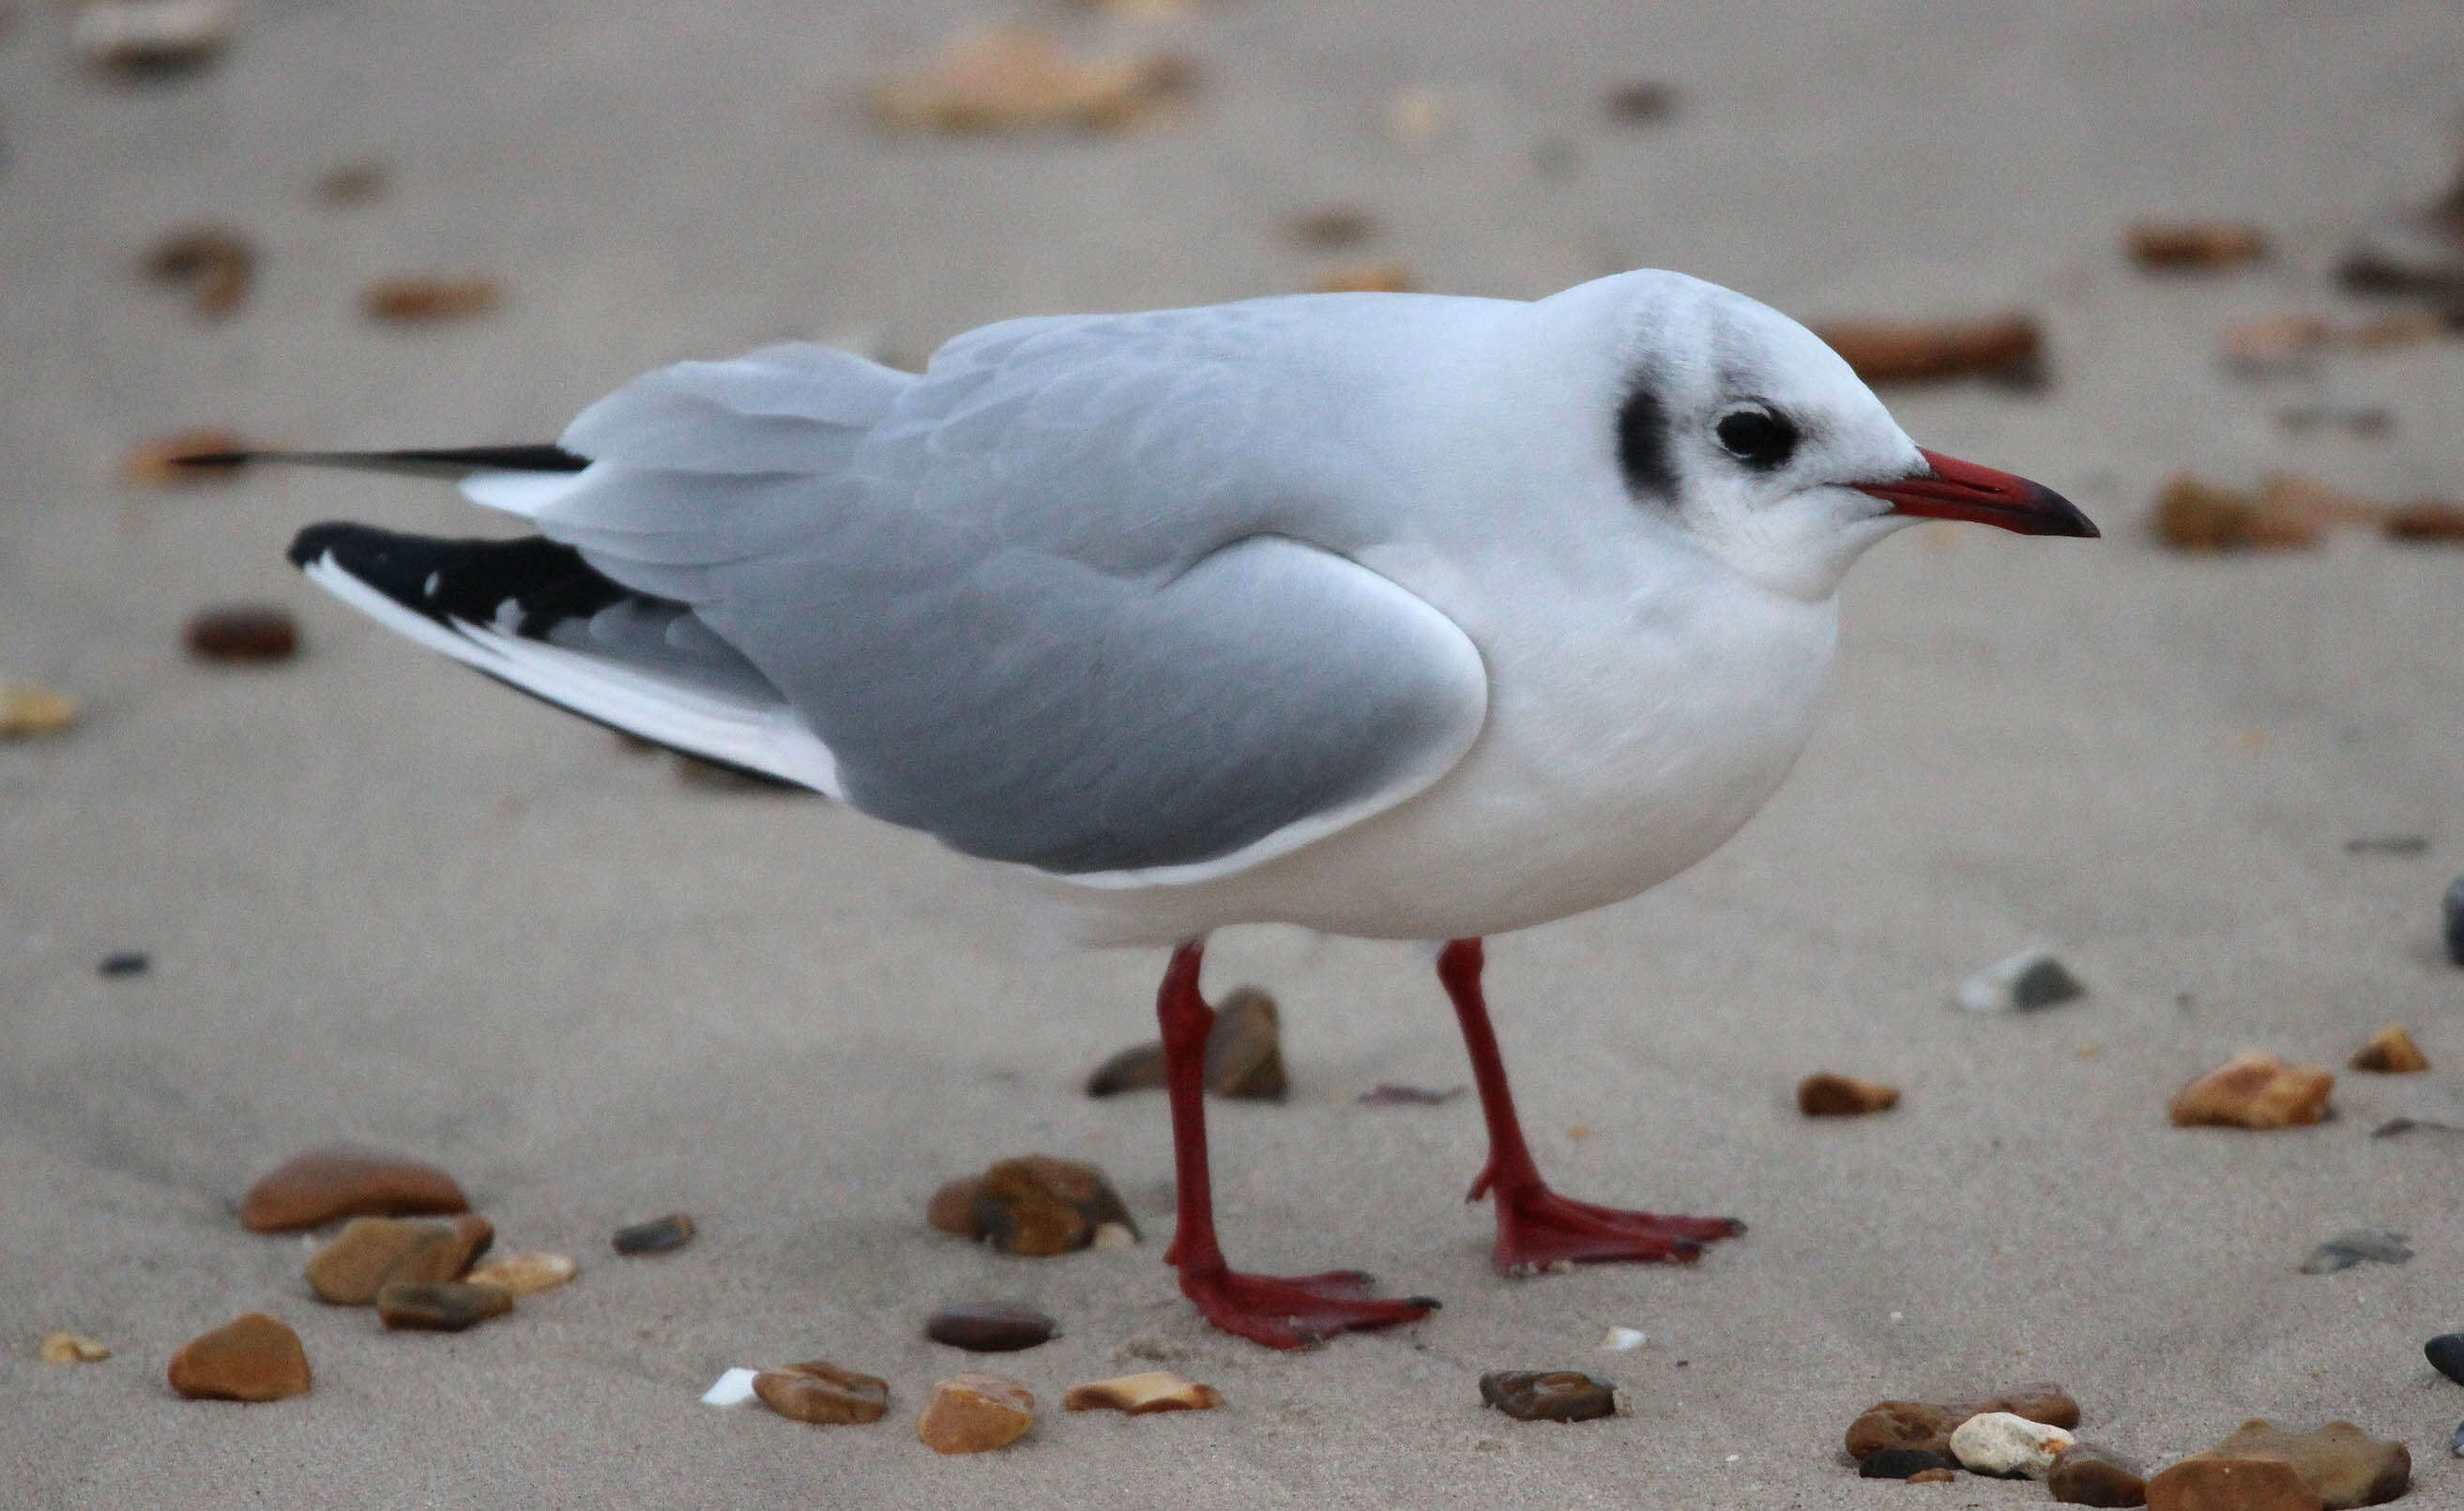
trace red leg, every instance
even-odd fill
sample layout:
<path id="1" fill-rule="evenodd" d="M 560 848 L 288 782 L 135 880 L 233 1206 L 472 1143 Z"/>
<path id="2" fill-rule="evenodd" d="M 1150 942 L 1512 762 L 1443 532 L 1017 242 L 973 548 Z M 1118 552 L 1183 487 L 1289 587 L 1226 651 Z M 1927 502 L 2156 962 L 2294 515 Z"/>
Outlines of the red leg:
<path id="1" fill-rule="evenodd" d="M 1545 1267 L 1554 1262 L 1619 1260 L 1687 1262 L 1699 1257 L 1704 1243 L 1744 1233 L 1746 1225 L 1734 1219 L 1670 1216 L 1595 1206 L 1556 1195 L 1541 1179 L 1521 1129 L 1481 986 L 1484 947 L 1478 938 L 1451 941 L 1440 955 L 1439 974 L 1458 1012 L 1490 1136 L 1490 1156 L 1466 1199 L 1494 1196 L 1499 1223 L 1493 1259 L 1501 1270 L 1514 1272 Z"/>
<path id="2" fill-rule="evenodd" d="M 1213 1222 L 1203 1104 L 1204 1044 L 1215 1015 L 1198 990 L 1203 944 L 1193 942 L 1176 950 L 1158 994 L 1175 1144 L 1178 1225 L 1165 1261 L 1178 1266 L 1180 1288 L 1214 1326 L 1278 1349 L 1302 1347 L 1338 1332 L 1419 1320 L 1439 1304 L 1428 1298 L 1388 1299 L 1371 1295 L 1369 1275 L 1347 1270 L 1284 1279 L 1231 1272 L 1220 1249 Z"/>

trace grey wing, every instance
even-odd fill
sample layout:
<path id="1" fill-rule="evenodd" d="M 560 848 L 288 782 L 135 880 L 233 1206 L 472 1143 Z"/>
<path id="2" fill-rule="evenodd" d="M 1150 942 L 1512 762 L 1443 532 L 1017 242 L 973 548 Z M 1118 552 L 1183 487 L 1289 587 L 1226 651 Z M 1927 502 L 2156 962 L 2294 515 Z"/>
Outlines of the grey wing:
<path id="1" fill-rule="evenodd" d="M 779 385 L 643 381 L 589 411 L 562 444 L 597 461 L 530 514 L 627 587 L 679 601 L 780 690 L 829 751 L 842 796 L 863 811 L 933 833 L 962 853 L 1086 878 L 1176 879 L 1234 870 L 1305 844 L 1420 792 L 1462 758 L 1485 722 L 1487 679 L 1478 650 L 1448 618 L 1338 548 L 1359 533 L 1363 459 L 1316 425 L 1308 395 L 1258 381 L 1255 351 L 1274 337 L 1270 307 L 1009 323 L 946 347 L 926 377 L 783 406 Z M 1267 309 L 1264 334 L 1237 313 Z M 823 365 L 852 387 L 866 375 Z"/>

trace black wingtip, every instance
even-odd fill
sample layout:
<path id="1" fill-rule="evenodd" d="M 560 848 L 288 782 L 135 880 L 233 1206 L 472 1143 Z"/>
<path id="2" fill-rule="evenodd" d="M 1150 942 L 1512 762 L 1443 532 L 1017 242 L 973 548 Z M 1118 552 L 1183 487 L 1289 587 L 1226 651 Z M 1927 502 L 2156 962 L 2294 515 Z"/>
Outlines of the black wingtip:
<path id="1" fill-rule="evenodd" d="M 286 552 L 287 559 L 296 567 L 303 569 L 326 555 L 335 544 L 360 527 L 344 522 L 322 522 L 302 528 L 295 537 Z"/>
<path id="2" fill-rule="evenodd" d="M 171 465 L 184 468 L 231 470 L 256 463 L 288 464 L 385 472 L 457 480 L 477 472 L 577 473 L 588 467 L 592 460 L 550 442 L 442 449 L 412 449 L 377 452 L 328 452 L 249 450 L 183 453 L 165 458 Z"/>

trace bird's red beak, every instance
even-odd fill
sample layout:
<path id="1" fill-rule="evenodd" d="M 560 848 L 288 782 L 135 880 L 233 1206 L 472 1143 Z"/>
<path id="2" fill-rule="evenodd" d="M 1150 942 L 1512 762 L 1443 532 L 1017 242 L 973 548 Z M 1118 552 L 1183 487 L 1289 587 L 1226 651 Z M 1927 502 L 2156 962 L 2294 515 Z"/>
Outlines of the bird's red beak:
<path id="1" fill-rule="evenodd" d="M 1900 514 L 1980 522 L 2025 534 L 2096 538 L 2101 533 L 2074 504 L 2050 489 L 2017 476 L 1920 449 L 1931 474 L 1894 481 L 1854 485 L 1887 502 Z"/>

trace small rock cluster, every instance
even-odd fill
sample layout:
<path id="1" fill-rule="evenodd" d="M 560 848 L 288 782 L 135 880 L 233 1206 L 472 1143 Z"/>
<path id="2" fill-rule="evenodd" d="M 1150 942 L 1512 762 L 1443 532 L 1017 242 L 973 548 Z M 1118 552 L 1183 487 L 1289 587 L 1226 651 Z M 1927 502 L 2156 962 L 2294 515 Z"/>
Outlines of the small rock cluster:
<path id="1" fill-rule="evenodd" d="M 1093 1247 L 1119 1247 L 1136 1243 L 1139 1233 L 1121 1197 L 1102 1170 L 1093 1166 L 1045 1155 L 1030 1155 L 999 1161 L 979 1175 L 952 1181 L 936 1191 L 928 1204 L 927 1218 L 934 1228 L 1013 1254 L 1047 1257 Z"/>
<path id="2" fill-rule="evenodd" d="M 2311 1433 L 2293 1433 L 2262 1420 L 2250 1421 L 2214 1447 L 2182 1459 L 2151 1477 L 2138 1461 L 2074 1435 L 2081 1415 L 2074 1398 L 2055 1385 L 2030 1385 L 1989 1399 L 1947 1406 L 1900 1399 L 1879 1403 L 1856 1418 L 1844 1445 L 1864 1478 L 1936 1481 L 1954 1478 L 1959 1469 L 1986 1477 L 2041 1479 L 2057 1502 L 2100 1507 L 2147 1506 L 2152 1511 L 2320 1511 L 2377 1504 L 2402 1495 L 2409 1483 L 2410 1456 L 2401 1444 L 2372 1438 L 2349 1422 L 2332 1422 Z M 2464 1370 L 2464 1335 L 2459 1335 L 2453 1362 Z"/>

